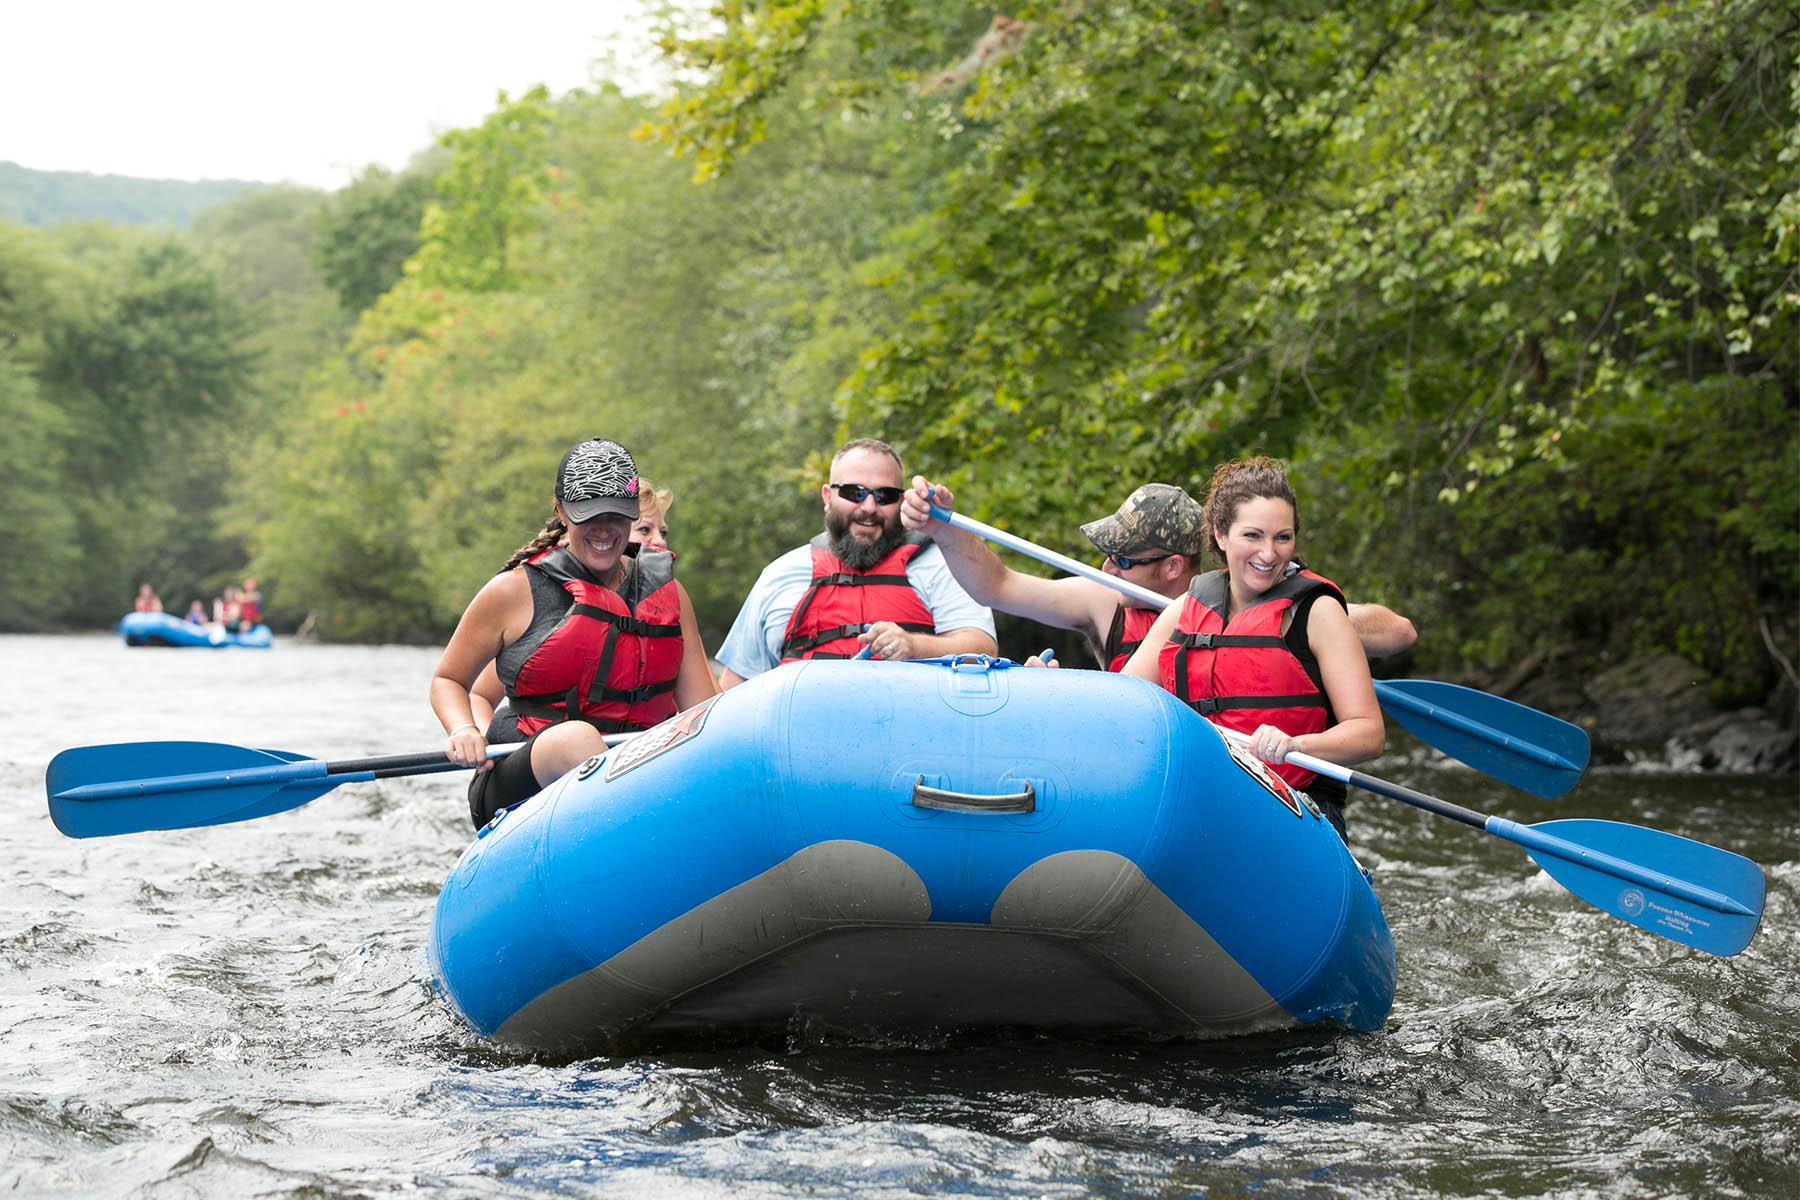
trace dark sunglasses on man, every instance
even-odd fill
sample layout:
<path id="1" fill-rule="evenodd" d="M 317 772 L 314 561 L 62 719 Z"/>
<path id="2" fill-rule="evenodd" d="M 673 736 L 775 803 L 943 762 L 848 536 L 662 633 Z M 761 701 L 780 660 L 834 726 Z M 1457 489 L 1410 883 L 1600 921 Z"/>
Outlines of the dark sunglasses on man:
<path id="1" fill-rule="evenodd" d="M 826 485 L 837 491 L 838 495 L 846 502 L 854 505 L 859 504 L 866 498 L 873 496 L 878 505 L 884 507 L 899 503 L 905 493 L 902 488 L 893 486 L 873 487 L 852 483 L 834 483 Z"/>
<path id="2" fill-rule="evenodd" d="M 1152 564 L 1173 556 L 1171 552 L 1158 555 L 1132 557 L 1124 555 L 1110 554 L 1105 556 L 1112 561 L 1119 570 L 1128 571 L 1138 566 Z"/>

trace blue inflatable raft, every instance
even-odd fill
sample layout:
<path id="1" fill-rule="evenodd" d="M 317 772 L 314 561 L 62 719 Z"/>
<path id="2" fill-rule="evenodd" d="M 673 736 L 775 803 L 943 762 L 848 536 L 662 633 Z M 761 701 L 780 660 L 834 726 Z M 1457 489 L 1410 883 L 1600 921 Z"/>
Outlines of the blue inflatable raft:
<path id="1" fill-rule="evenodd" d="M 272 635 L 267 626 L 259 624 L 244 632 L 229 632 L 217 625 L 197 625 L 165 612 L 133 612 L 125 615 L 114 628 L 128 646 L 240 648 L 268 649 L 272 644 Z"/>
<path id="2" fill-rule="evenodd" d="M 1315 1024 L 1371 1030 L 1384 1024 L 1396 986 L 1393 940 L 1366 877 L 1320 813 L 1172 696 L 1140 680 L 1091 671 L 1026 669 L 986 658 L 908 663 L 816 661 L 776 669 L 591 760 L 484 829 L 449 874 L 437 903 L 428 951 L 437 988 L 472 1028 L 507 1045 L 559 1053 L 598 1052 L 670 1038 L 765 1032 L 884 1038 L 1024 1030 L 1077 1036 L 1212 1037 Z"/>

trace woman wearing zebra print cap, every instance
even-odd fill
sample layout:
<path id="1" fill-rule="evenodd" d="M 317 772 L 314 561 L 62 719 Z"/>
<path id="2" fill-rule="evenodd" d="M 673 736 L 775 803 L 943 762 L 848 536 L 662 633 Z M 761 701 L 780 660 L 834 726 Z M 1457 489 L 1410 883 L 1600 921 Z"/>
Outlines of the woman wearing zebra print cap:
<path id="1" fill-rule="evenodd" d="M 605 733 L 642 730 L 717 693 L 687 592 L 673 576 L 673 555 L 631 546 L 629 532 L 639 513 L 640 479 L 627 449 L 611 440 L 589 439 L 569 448 L 558 469 L 552 514 L 539 535 L 520 549 L 471 601 L 439 660 L 430 688 L 430 704 L 447 731 L 445 752 L 452 761 L 481 768 L 470 785 L 471 817 L 479 828 L 499 810 L 523 800 L 586 759 L 603 751 Z M 528 745 L 485 769 L 486 732 L 474 721 L 470 689 L 492 660 Z"/>

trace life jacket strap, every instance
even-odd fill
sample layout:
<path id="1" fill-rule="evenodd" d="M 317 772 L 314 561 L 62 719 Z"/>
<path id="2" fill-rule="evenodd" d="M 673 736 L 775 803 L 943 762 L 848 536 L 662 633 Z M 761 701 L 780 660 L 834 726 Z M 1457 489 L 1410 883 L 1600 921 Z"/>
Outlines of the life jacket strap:
<path id="1" fill-rule="evenodd" d="M 570 605 L 569 615 L 580 615 L 606 622 L 616 631 L 641 637 L 682 637 L 679 624 L 667 624 L 648 622 L 634 616 L 616 613 L 600 607 L 580 602 Z"/>
<path id="2" fill-rule="evenodd" d="M 1322 698 L 1316 694 L 1301 695 L 1286 695 L 1215 697 L 1196 699 L 1183 698 L 1190 707 L 1203 716 L 1208 716 L 1227 709 L 1256 709 L 1294 707 L 1320 707 Z"/>
<path id="3" fill-rule="evenodd" d="M 1170 635 L 1169 640 L 1187 649 L 1244 648 L 1285 648 L 1285 642 L 1279 636 L 1257 635 L 1239 635 L 1203 632 L 1177 632 Z"/>
<path id="4" fill-rule="evenodd" d="M 790 639 L 783 646 L 783 656 L 802 657 L 816 647 L 845 637 L 855 637 L 867 629 L 869 625 L 862 623 L 851 623 L 818 631 L 803 638 Z M 899 627 L 908 632 L 930 634 L 935 632 L 935 627 L 929 624 L 913 622 L 898 622 Z M 818 658 L 852 657 L 846 654 L 823 653 L 810 656 Z"/>
<path id="5" fill-rule="evenodd" d="M 814 577 L 810 585 L 815 589 L 827 586 L 911 586 L 907 575 L 853 573 L 849 572 L 839 572 Z"/>

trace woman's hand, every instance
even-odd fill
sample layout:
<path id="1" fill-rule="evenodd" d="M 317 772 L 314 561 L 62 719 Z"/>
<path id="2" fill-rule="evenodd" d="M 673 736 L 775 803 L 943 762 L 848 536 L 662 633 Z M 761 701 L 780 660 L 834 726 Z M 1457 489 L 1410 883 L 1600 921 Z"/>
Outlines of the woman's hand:
<path id="1" fill-rule="evenodd" d="M 459 725 L 447 733 L 444 753 L 451 761 L 463 766 L 479 767 L 486 763 L 486 739 L 478 726 L 471 721 Z"/>
<path id="2" fill-rule="evenodd" d="M 1298 739 L 1271 725 L 1265 724 L 1258 727 L 1252 736 L 1249 745 L 1252 751 L 1262 760 L 1272 763 L 1282 763 L 1289 753 L 1299 750 Z"/>

